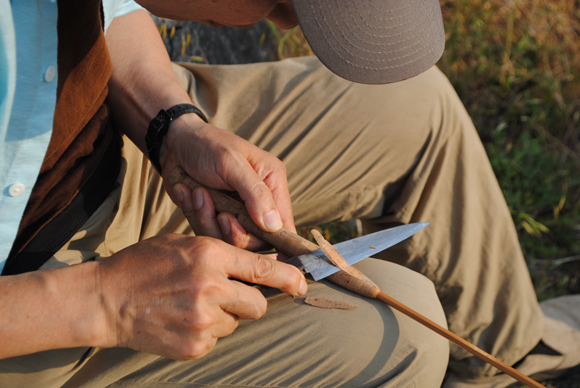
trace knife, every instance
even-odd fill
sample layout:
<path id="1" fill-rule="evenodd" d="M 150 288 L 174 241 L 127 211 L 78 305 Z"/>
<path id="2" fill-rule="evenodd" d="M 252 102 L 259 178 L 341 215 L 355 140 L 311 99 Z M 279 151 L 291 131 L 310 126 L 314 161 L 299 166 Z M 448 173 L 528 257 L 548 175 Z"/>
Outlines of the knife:
<path id="1" fill-rule="evenodd" d="M 312 275 L 316 281 L 341 271 L 327 259 L 319 246 L 284 228 L 276 232 L 266 232 L 259 228 L 253 221 L 247 212 L 244 205 L 222 191 L 206 188 L 194 180 L 180 167 L 176 167 L 167 178 L 169 186 L 173 187 L 176 183 L 182 183 L 192 190 L 198 187 L 203 187 L 209 192 L 217 212 L 228 212 L 234 215 L 247 232 L 251 233 L 267 242 L 280 251 L 293 258 L 285 261 Z M 349 264 L 353 264 L 394 245 L 411 236 L 425 227 L 429 223 L 419 223 L 395 227 L 351 240 L 337 244 L 335 247 Z"/>
<path id="2" fill-rule="evenodd" d="M 410 237 L 428 225 L 428 223 L 414 223 L 384 230 L 360 237 L 349 240 L 333 245 L 340 255 L 351 265 L 397 244 Z M 284 261 L 311 275 L 316 282 L 339 271 L 337 267 L 332 264 L 322 250 L 323 249 L 319 249 L 313 252 L 294 257 Z"/>

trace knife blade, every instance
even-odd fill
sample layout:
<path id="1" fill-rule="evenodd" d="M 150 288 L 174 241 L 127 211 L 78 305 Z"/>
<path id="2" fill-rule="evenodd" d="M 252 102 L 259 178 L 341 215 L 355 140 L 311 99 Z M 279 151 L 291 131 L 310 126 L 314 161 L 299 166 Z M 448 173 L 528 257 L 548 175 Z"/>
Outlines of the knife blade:
<path id="1" fill-rule="evenodd" d="M 428 225 L 428 223 L 414 223 L 400 226 L 384 230 L 333 245 L 343 258 L 351 265 L 382 251 L 399 243 L 410 237 Z M 313 252 L 297 256 L 284 261 L 311 275 L 316 282 L 339 271 L 339 268 L 335 267 L 326 256 L 323 251 L 320 249 Z"/>

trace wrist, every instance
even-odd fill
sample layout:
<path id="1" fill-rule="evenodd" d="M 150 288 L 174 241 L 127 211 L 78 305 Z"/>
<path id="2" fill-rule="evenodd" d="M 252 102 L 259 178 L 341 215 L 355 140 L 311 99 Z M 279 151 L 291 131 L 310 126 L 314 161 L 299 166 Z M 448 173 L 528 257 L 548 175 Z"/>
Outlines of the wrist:
<path id="1" fill-rule="evenodd" d="M 101 298 L 98 285 L 97 262 L 92 262 L 86 263 L 52 271 L 38 271 L 39 275 L 45 278 L 43 282 L 48 299 L 48 303 L 51 307 L 51 314 L 61 318 L 59 325 L 63 328 L 58 343 L 50 348 L 89 346 L 105 346 L 109 343 L 107 326 L 103 312 Z"/>
<path id="2" fill-rule="evenodd" d="M 208 124 L 196 114 L 185 114 L 172 121 L 170 130 L 168 131 L 160 148 L 159 157 L 159 161 L 163 171 L 164 171 L 169 160 L 182 160 L 183 155 L 183 145 L 187 144 L 191 145 L 192 136 L 195 140 L 198 131 L 203 131 Z M 189 148 L 187 152 L 192 151 Z"/>
<path id="3" fill-rule="evenodd" d="M 75 297 L 75 302 L 81 306 L 81 311 L 71 330 L 75 330 L 78 341 L 86 346 L 103 347 L 112 346 L 112 336 L 103 305 L 103 298 L 100 286 L 99 266 L 98 262 L 89 262 L 77 266 L 80 273 L 74 274 L 82 281 L 84 290 Z"/>
<path id="4" fill-rule="evenodd" d="M 166 153 L 167 147 L 163 148 L 164 141 L 174 121 L 185 115 L 189 115 L 193 114 L 207 122 L 205 115 L 196 107 L 190 104 L 178 104 L 166 110 L 162 109 L 154 119 L 150 122 L 145 139 L 149 158 L 151 162 L 160 174 L 162 173 L 161 157 L 161 153 Z"/>
<path id="5" fill-rule="evenodd" d="M 0 341 L 0 358 L 12 357 L 54 349 L 97 346 L 107 346 L 107 330 L 96 286 L 95 269 L 97 264 L 93 262 L 56 269 L 31 272 L 19 275 L 2 277 L 0 284 L 2 295 L 0 302 L 0 323 L 2 327 L 2 337 Z"/>
<path id="6" fill-rule="evenodd" d="M 115 347 L 120 346 L 119 342 L 118 327 L 118 320 L 117 295 L 116 291 L 113 287 L 113 285 L 121 286 L 123 282 L 119 279 L 111 278 L 109 273 L 103 268 L 104 261 L 109 259 L 106 259 L 94 262 L 95 266 L 93 274 L 94 281 L 95 309 L 99 311 L 98 318 L 98 322 L 95 329 L 96 341 L 98 341 L 100 347 Z"/>

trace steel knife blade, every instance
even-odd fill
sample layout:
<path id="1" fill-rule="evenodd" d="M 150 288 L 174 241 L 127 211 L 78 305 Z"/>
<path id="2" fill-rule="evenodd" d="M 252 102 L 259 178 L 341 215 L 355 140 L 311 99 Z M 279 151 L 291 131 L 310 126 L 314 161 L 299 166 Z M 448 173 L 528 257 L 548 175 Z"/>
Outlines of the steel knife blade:
<path id="1" fill-rule="evenodd" d="M 400 242 L 410 237 L 428 225 L 428 223 L 414 223 L 384 230 L 360 237 L 335 244 L 334 247 L 349 264 L 354 264 L 364 259 L 395 245 Z M 339 271 L 328 259 L 321 249 L 313 252 L 294 257 L 284 261 L 311 275 L 316 282 Z"/>

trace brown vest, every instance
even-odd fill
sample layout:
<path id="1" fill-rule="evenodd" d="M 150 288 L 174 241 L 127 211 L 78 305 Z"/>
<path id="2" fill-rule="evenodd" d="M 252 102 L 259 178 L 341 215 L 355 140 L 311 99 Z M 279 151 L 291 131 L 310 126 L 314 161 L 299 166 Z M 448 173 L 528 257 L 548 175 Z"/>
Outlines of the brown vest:
<path id="1" fill-rule="evenodd" d="M 120 158 L 120 135 L 112 127 L 109 121 L 109 109 L 105 102 L 108 92 L 108 81 L 113 71 L 103 33 L 101 0 L 58 0 L 58 20 L 57 24 L 58 44 L 58 73 L 57 100 L 54 118 L 52 137 L 37 180 L 26 208 L 7 265 L 38 233 L 44 227 L 68 206 L 100 164 L 107 149 L 112 146 L 117 146 L 116 157 Z"/>

